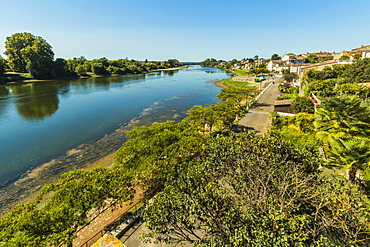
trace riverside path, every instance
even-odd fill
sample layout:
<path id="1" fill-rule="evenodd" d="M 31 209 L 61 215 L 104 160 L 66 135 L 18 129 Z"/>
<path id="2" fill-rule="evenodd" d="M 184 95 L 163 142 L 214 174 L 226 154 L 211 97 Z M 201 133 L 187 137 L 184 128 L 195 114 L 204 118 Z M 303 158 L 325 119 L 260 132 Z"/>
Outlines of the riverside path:
<path id="1" fill-rule="evenodd" d="M 270 86 L 253 106 L 250 108 L 248 113 L 239 121 L 238 125 L 238 129 L 246 129 L 254 131 L 260 134 L 264 134 L 266 130 L 270 125 L 269 113 L 274 110 L 274 104 L 278 90 L 278 83 L 276 83 L 270 85 Z"/>

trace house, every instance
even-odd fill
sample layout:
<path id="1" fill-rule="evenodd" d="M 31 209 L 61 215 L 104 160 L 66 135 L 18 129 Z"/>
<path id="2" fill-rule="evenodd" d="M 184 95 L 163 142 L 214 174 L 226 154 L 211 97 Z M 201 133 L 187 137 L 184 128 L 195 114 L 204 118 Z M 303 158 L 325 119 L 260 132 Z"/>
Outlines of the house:
<path id="1" fill-rule="evenodd" d="M 339 53 L 333 53 L 333 60 L 339 61 L 339 59 L 340 61 L 342 56 L 347 56 L 349 57 L 349 61 L 353 61 L 354 57 L 352 53 L 348 51 L 343 51 Z"/>
<path id="2" fill-rule="evenodd" d="M 370 45 L 365 46 L 363 45 L 360 47 L 352 49 L 349 53 L 353 56 L 357 55 L 363 58 L 370 58 Z"/>
<path id="3" fill-rule="evenodd" d="M 283 56 L 281 60 L 289 64 L 295 64 L 304 63 L 305 61 L 305 57 L 301 56 L 294 55 L 290 54 L 287 54 Z"/>
<path id="4" fill-rule="evenodd" d="M 361 47 L 355 48 L 350 51 L 353 52 L 363 52 L 361 51 L 366 50 L 370 49 L 370 45 L 364 46 L 363 44 Z"/>
<path id="5" fill-rule="evenodd" d="M 285 64 L 285 62 L 281 60 L 270 60 L 268 64 L 267 65 L 267 69 L 271 71 L 279 71 L 282 69 L 279 67 Z"/>
<path id="6" fill-rule="evenodd" d="M 288 64 L 288 65 L 290 69 L 290 73 L 295 73 L 299 75 L 301 74 L 303 68 L 304 68 L 309 65 L 311 64 L 304 63 L 300 63 L 298 64 Z"/>
<path id="7" fill-rule="evenodd" d="M 333 59 L 333 55 L 334 57 L 333 53 L 329 52 L 316 52 L 312 53 L 308 53 L 301 55 L 306 58 L 308 56 L 312 54 L 316 55 L 318 58 L 323 60 L 326 59 Z"/>

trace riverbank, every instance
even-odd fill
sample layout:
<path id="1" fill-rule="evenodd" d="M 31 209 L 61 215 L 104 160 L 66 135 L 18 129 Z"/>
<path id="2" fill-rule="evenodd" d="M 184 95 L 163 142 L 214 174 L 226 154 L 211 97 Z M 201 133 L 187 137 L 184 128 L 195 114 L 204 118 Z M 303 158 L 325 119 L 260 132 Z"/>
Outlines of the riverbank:
<path id="1" fill-rule="evenodd" d="M 84 79 L 88 79 L 93 77 L 97 78 L 104 77 L 111 77 L 122 76 L 122 74 L 120 74 L 98 75 L 95 74 L 86 76 L 68 77 L 63 77 L 52 79 L 44 79 L 46 80 L 38 79 L 28 79 L 20 81 L 10 81 L 2 83 L 0 81 L 0 84 L 7 85 L 22 84 L 33 83 L 50 82 L 64 80 L 69 80 Z M 153 72 L 166 71 L 173 71 L 188 68 L 187 64 L 184 66 L 171 68 L 163 69 L 159 69 L 153 70 L 149 72 L 138 73 L 137 75 L 141 74 L 145 74 Z M 135 75 L 132 73 L 128 73 L 124 75 Z"/>
<path id="2" fill-rule="evenodd" d="M 90 169 L 95 166 L 108 166 L 114 162 L 114 154 L 122 145 L 126 140 L 125 131 L 129 130 L 134 126 L 148 126 L 155 122 L 164 122 L 168 120 L 177 122 L 187 116 L 186 113 L 193 105 L 205 105 L 213 102 L 220 89 L 207 83 L 200 87 L 194 91 L 186 89 L 193 84 L 199 84 L 196 78 L 193 82 L 189 82 L 189 78 L 187 75 L 180 84 L 173 89 L 168 89 L 167 96 L 159 101 L 154 101 L 148 105 L 142 107 L 142 113 L 139 112 L 123 122 L 118 123 L 118 129 L 109 130 L 108 134 L 103 134 L 78 144 L 69 150 L 63 151 L 53 156 L 49 159 L 45 159 L 44 163 L 36 164 L 12 180 L 2 180 L 4 185 L 0 190 L 0 214 L 1 214 L 18 203 L 32 200 L 32 195 L 36 194 L 44 185 L 58 181 L 60 174 L 77 169 Z M 121 96 L 111 97 L 108 99 L 117 99 L 112 103 L 106 103 L 110 107 L 115 107 L 118 98 L 125 99 L 124 95 L 133 90 L 133 84 L 129 84 L 123 79 L 124 91 L 117 83 L 106 84 L 113 86 L 109 94 Z M 63 111 L 66 107 L 63 102 L 66 98 L 70 104 L 72 99 L 67 92 L 71 92 L 75 94 L 76 90 L 87 90 L 78 83 L 76 87 L 63 92 L 63 97 L 58 96 L 60 109 L 57 111 Z M 166 74 L 164 77 L 165 82 L 162 86 L 162 92 L 171 85 L 175 85 L 177 72 L 171 79 L 170 85 Z M 220 77 L 211 73 L 206 73 L 210 83 Z M 195 70 L 190 69 L 189 73 L 193 75 L 194 71 L 199 71 L 202 81 L 206 72 L 197 69 Z M 105 85 L 104 87 L 88 87 L 89 91 L 92 88 L 100 89 L 104 95 L 108 95 Z M 160 78 L 159 72 L 158 75 L 148 77 L 150 83 Z M 34 87 L 32 97 L 37 96 L 38 89 Z M 97 94 L 89 94 L 83 97 L 95 98 Z M 144 87 L 143 93 L 147 93 L 150 87 Z M 76 94 L 76 99 L 81 101 L 81 94 Z M 151 87 L 160 86 L 157 80 Z M 74 128 L 81 127 L 80 124 L 72 124 Z M 71 120 L 75 115 L 63 117 Z M 7 109 L 17 109 L 18 106 L 14 106 Z M 139 92 L 143 90 L 143 86 L 139 86 Z M 100 105 L 110 100 L 105 100 L 98 104 Z M 185 91 L 178 91 L 184 86 Z M 50 115 L 48 122 L 54 116 Z M 88 105 L 95 107 L 94 103 Z M 41 95 L 46 95 L 43 90 Z M 124 119 L 124 114 L 119 119 Z M 222 79 L 226 76 L 222 73 Z M 41 123 L 47 123 L 44 119 Z M 188 73 L 186 70 L 181 73 Z M 6 102 L 16 102 L 10 100 Z M 105 111 L 110 111 L 108 107 Z M 157 96 L 152 99 L 158 99 Z M 204 82 L 208 81 L 204 78 Z M 64 84 L 61 85 L 65 89 Z M 126 110 L 122 113 L 126 114 Z M 59 114 L 52 112 L 55 115 Z M 56 131 L 61 131 L 60 128 Z M 98 113 L 94 111 L 95 115 Z"/>

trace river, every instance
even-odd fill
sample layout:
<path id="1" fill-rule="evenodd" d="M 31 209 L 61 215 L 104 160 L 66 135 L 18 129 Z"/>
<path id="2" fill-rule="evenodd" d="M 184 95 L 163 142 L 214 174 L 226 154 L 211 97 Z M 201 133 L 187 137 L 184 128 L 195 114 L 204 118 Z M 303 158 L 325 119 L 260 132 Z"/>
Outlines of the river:
<path id="1" fill-rule="evenodd" d="M 186 116 L 186 112 L 194 105 L 200 105 L 213 104 L 217 102 L 216 95 L 221 91 L 219 87 L 210 82 L 224 79 L 231 76 L 222 70 L 191 65 L 188 69 L 154 72 L 146 74 L 57 81 L 12 85 L 0 85 L 0 210 L 13 202 L 15 202 L 40 188 L 43 184 L 55 181 L 55 177 L 61 173 L 78 168 L 82 168 L 102 157 L 117 150 L 125 140 L 124 130 L 130 129 L 133 125 L 149 125 L 154 122 L 162 122 L 168 120 L 180 121 Z"/>

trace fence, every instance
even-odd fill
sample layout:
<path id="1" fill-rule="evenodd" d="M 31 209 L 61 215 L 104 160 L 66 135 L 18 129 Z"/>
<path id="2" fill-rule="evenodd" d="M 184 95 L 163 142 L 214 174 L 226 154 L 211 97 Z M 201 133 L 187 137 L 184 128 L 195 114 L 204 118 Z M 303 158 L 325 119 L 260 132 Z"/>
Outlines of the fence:
<path id="1" fill-rule="evenodd" d="M 160 187 L 157 187 L 149 193 L 139 201 L 133 204 L 125 211 L 120 215 L 114 219 L 111 223 L 107 225 L 101 230 L 81 245 L 78 246 L 81 247 L 89 247 L 92 245 L 100 238 L 106 233 L 110 230 L 110 228 L 114 225 L 130 211 L 133 209 L 143 201 L 147 199 L 153 195 L 158 189 Z M 134 221 L 130 222 L 125 228 L 121 229 L 121 233 L 127 231 L 135 222 L 138 218 L 138 216 L 137 216 Z M 106 211 L 108 209 L 115 205 L 116 202 L 115 202 L 101 212 L 101 213 Z M 93 220 L 97 217 L 96 215 Z M 79 229 L 80 230 L 83 228 Z"/>
<path id="2" fill-rule="evenodd" d="M 258 96 L 253 99 L 247 106 L 246 108 L 247 110 L 255 104 L 266 91 L 272 84 L 273 83 L 269 83 L 267 87 L 266 87 L 260 92 Z"/>

